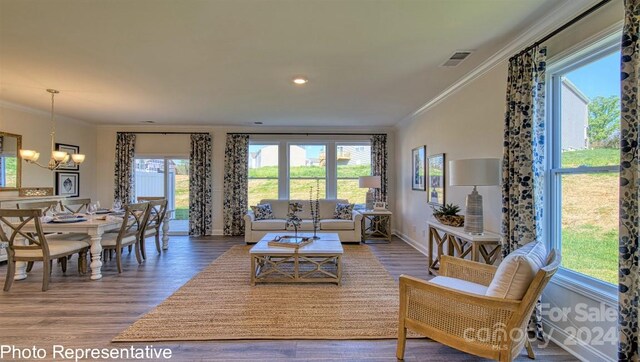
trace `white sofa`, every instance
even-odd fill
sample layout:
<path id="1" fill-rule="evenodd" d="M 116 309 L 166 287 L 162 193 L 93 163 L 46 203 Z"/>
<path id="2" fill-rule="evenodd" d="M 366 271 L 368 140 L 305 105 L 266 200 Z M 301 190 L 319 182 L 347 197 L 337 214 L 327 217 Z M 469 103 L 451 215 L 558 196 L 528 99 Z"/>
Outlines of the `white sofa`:
<path id="1" fill-rule="evenodd" d="M 290 202 L 301 202 L 303 210 L 297 214 L 303 220 L 298 230 L 305 232 L 313 231 L 309 200 L 288 200 L 266 199 L 260 201 L 260 204 L 270 204 L 274 215 L 274 219 L 256 220 L 253 211 L 249 211 L 244 217 L 245 223 L 245 243 L 257 243 L 266 233 L 274 233 L 288 231 L 294 231 L 293 227 L 286 227 L 286 218 Z M 333 219 L 335 208 L 337 203 L 348 203 L 348 200 L 339 200 L 319 199 L 319 216 L 320 216 L 318 233 L 337 233 L 342 242 L 361 242 L 361 225 L 362 215 L 354 209 L 351 220 Z"/>

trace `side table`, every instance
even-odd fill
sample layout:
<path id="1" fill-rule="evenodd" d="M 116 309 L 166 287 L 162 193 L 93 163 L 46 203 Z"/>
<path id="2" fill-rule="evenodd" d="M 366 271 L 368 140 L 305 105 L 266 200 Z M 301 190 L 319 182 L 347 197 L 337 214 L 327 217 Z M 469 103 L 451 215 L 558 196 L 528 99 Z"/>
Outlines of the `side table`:
<path id="1" fill-rule="evenodd" d="M 435 220 L 429 220 L 427 223 L 429 232 L 428 247 L 428 273 L 433 275 L 432 270 L 439 270 L 440 257 L 445 254 L 445 243 L 447 246 L 446 255 L 463 258 L 470 254 L 473 261 L 481 261 L 479 257 L 482 257 L 482 261 L 488 264 L 494 264 L 501 255 L 500 235 L 492 232 L 486 231 L 481 235 L 472 235 L 464 232 L 464 227 L 454 227 L 445 225 Z M 437 248 L 437 252 L 434 256 L 434 243 Z"/>
<path id="2" fill-rule="evenodd" d="M 391 220 L 393 213 L 387 210 L 361 210 L 360 212 L 363 216 L 361 226 L 361 234 L 362 242 L 366 242 L 366 240 L 383 240 L 386 242 L 391 242 Z"/>

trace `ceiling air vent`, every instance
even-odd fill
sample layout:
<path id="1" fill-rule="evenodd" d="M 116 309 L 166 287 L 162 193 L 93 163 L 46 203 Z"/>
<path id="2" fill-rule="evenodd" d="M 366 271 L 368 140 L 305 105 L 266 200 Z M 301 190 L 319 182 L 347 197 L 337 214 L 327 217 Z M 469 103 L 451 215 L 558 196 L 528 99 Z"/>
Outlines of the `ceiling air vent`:
<path id="1" fill-rule="evenodd" d="M 471 51 L 457 51 L 444 63 L 440 66 L 449 67 L 454 67 L 458 65 L 464 60 L 471 54 Z"/>

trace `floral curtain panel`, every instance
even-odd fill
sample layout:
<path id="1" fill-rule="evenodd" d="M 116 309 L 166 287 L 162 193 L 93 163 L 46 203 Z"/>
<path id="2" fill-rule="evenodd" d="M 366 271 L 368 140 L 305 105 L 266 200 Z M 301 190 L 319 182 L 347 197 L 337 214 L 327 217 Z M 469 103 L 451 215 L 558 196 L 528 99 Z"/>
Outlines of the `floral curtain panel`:
<path id="1" fill-rule="evenodd" d="M 388 161 L 387 152 L 387 135 L 373 135 L 371 138 L 371 148 L 372 176 L 381 175 L 381 189 L 374 189 L 374 194 L 375 200 L 380 201 L 387 202 L 387 189 L 388 185 L 387 172 L 387 165 Z"/>
<path id="2" fill-rule="evenodd" d="M 502 246 L 503 256 L 530 242 L 537 241 L 542 235 L 543 218 L 544 162 L 545 87 L 546 47 L 535 47 L 530 50 L 511 59 L 508 72 L 502 172 Z M 538 338 L 543 339 L 539 303 L 532 319 L 532 324 Z"/>
<path id="3" fill-rule="evenodd" d="M 224 235 L 244 235 L 244 219 L 248 206 L 248 157 L 249 135 L 245 134 L 227 134 L 225 150 L 224 198 L 223 213 L 224 231 Z"/>
<path id="4" fill-rule="evenodd" d="M 134 162 L 136 135 L 133 133 L 118 132 L 116 136 L 115 166 L 114 179 L 114 201 L 119 201 L 125 204 L 135 202 L 135 185 Z"/>
<path id="5" fill-rule="evenodd" d="M 211 152 L 212 150 L 212 140 L 210 134 L 191 134 L 190 151 L 189 184 L 189 235 L 199 236 L 212 234 L 212 192 L 211 188 L 212 172 Z"/>
<path id="6" fill-rule="evenodd" d="M 639 130 L 640 125 L 638 95 L 640 68 L 640 0 L 625 0 L 625 18 L 621 46 L 621 143 L 620 188 L 619 255 L 619 351 L 618 360 L 623 361 L 640 361 L 639 345 L 640 331 L 638 325 L 638 320 L 640 296 L 640 269 L 639 264 L 640 252 L 638 245 L 640 228 L 638 216 L 640 179 L 638 173 L 640 169 L 638 156 L 640 139 Z"/>

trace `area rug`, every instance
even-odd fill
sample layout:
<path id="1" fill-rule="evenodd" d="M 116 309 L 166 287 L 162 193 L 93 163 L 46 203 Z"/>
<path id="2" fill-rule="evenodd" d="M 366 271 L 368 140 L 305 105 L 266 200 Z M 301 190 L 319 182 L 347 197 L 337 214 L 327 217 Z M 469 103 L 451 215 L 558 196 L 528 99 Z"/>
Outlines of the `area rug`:
<path id="1" fill-rule="evenodd" d="M 313 283 L 309 284 L 261 284 L 250 287 L 250 267 L 249 246 L 234 246 L 158 306 L 114 338 L 113 342 L 260 339 L 388 339 L 397 337 L 398 302 L 398 285 L 372 253 L 367 246 L 354 246 L 344 245 L 342 285 Z"/>

